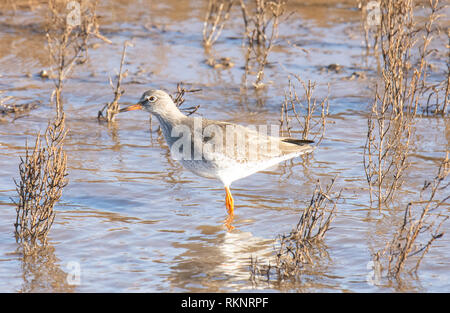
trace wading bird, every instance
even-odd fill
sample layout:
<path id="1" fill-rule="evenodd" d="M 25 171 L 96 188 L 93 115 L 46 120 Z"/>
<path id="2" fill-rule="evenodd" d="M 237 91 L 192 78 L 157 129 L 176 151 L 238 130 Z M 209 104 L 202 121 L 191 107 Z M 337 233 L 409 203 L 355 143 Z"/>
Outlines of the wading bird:
<path id="1" fill-rule="evenodd" d="M 193 173 L 203 177 L 218 179 L 222 182 L 225 188 L 226 195 L 225 199 L 228 216 L 225 223 L 228 229 L 232 229 L 231 223 L 234 216 L 234 201 L 230 191 L 230 186 L 232 182 L 273 166 L 280 162 L 311 152 L 314 148 L 310 145 L 313 141 L 284 137 L 270 136 L 257 131 L 251 128 L 227 122 L 211 120 L 197 117 L 187 116 L 181 112 L 167 93 L 160 90 L 149 90 L 144 93 L 138 103 L 121 109 L 120 112 L 136 110 L 144 110 L 155 116 L 158 120 L 164 137 L 171 151 L 172 157 L 179 160 L 182 165 Z"/>

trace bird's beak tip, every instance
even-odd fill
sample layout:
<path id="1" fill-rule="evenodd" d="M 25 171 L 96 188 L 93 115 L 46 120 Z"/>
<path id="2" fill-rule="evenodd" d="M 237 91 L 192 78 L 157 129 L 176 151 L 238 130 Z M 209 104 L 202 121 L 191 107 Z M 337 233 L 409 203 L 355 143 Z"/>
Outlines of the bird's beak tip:
<path id="1" fill-rule="evenodd" d="M 141 110 L 142 108 L 142 107 L 141 103 L 138 103 L 121 109 L 120 108 L 119 113 L 124 112 L 136 110 Z"/>

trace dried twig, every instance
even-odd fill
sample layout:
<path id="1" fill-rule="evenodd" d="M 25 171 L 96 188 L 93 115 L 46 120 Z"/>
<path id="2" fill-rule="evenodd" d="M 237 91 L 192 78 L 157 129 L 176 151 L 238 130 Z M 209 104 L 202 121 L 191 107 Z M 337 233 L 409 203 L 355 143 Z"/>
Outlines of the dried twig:
<path id="1" fill-rule="evenodd" d="M 225 25 L 227 20 L 229 19 L 230 11 L 233 5 L 234 0 L 209 0 L 207 12 L 205 18 L 203 29 L 203 43 L 205 48 L 209 48 L 216 42 L 220 35 Z"/>
<path id="2" fill-rule="evenodd" d="M 62 194 L 62 190 L 67 184 L 67 174 L 66 167 L 67 157 L 63 147 L 66 134 L 64 113 L 62 113 L 61 118 L 48 125 L 45 135 L 45 146 L 42 145 L 41 137 L 38 133 L 34 148 L 31 153 L 27 144 L 25 158 L 20 158 L 21 162 L 19 165 L 20 181 L 15 181 L 17 191 L 19 198 L 17 202 L 13 199 L 16 206 L 16 215 L 15 230 L 16 240 L 23 246 L 25 255 L 31 253 L 41 243 L 44 247 L 47 243 L 47 236 L 53 223 L 55 217 L 54 206 L 60 198 Z"/>
<path id="3" fill-rule="evenodd" d="M 418 44 L 416 26 L 413 16 L 413 2 L 409 0 L 396 1 L 392 0 L 381 0 L 380 5 L 382 14 L 379 30 L 379 38 L 383 63 L 381 88 L 377 86 L 371 112 L 368 119 L 368 127 L 367 138 L 364 150 L 364 165 L 366 176 L 369 185 L 371 204 L 376 200 L 380 211 L 383 204 L 388 204 L 393 198 L 396 192 L 402 185 L 404 172 L 409 166 L 409 149 L 411 145 L 413 127 L 421 95 L 421 88 L 425 83 L 428 48 L 432 39 L 431 32 L 431 26 L 436 19 L 437 8 L 432 9 L 426 25 L 426 30 L 420 45 Z M 419 53 L 419 59 L 412 66 L 412 56 L 415 48 Z M 430 5 L 434 7 L 438 1 L 431 0 Z"/>
<path id="4" fill-rule="evenodd" d="M 82 8 L 79 2 L 66 0 L 61 1 L 55 0 L 48 0 L 49 13 L 47 19 L 46 34 L 49 53 L 52 66 L 50 70 L 54 79 L 55 89 L 52 94 L 51 101 L 56 107 L 57 117 L 58 119 L 63 111 L 62 92 L 64 81 L 69 75 L 75 65 L 87 61 L 83 57 L 83 53 L 87 56 L 88 39 L 93 35 L 105 41 L 108 41 L 105 37 L 101 36 L 98 30 L 99 27 L 96 16 L 96 8 L 97 2 L 92 3 L 86 8 Z M 77 11 L 66 11 L 72 6 Z M 74 22 L 69 18 L 75 18 Z M 52 74 L 56 71 L 56 75 Z"/>
<path id="5" fill-rule="evenodd" d="M 117 81 L 115 87 L 110 76 L 109 81 L 114 94 L 114 98 L 112 102 L 108 102 L 98 113 L 97 119 L 102 120 L 106 119 L 109 123 L 110 122 L 114 121 L 116 115 L 119 111 L 119 104 L 118 102 L 125 91 L 121 86 L 122 78 L 127 75 L 127 71 L 123 72 L 123 65 L 125 60 L 126 52 L 126 46 L 132 46 L 132 44 L 127 41 L 124 41 L 120 65 L 119 72 L 117 77 Z M 106 109 L 106 117 L 102 114 Z"/>
<path id="6" fill-rule="evenodd" d="M 398 104 L 411 107 L 415 106 L 415 110 L 420 109 L 426 114 L 436 114 L 447 115 L 449 77 L 448 62 L 445 77 L 440 83 L 427 83 L 428 70 L 431 66 L 428 62 L 429 56 L 434 51 L 430 47 L 431 42 L 439 36 L 440 30 L 439 20 L 445 15 L 444 9 L 449 6 L 438 0 L 423 1 L 419 7 L 414 0 L 382 0 L 378 1 L 358 0 L 358 6 L 361 10 L 362 23 L 368 52 L 372 47 L 374 53 L 377 57 L 381 54 L 384 65 L 384 75 L 393 82 L 397 82 L 391 89 L 393 99 Z M 424 22 L 414 17 L 415 10 L 426 10 Z M 450 44 L 450 30 L 447 28 L 447 39 Z M 426 102 L 418 102 L 421 97 L 429 98 Z M 409 101 L 399 101 L 399 97 Z M 434 109 L 431 100 L 434 96 Z M 450 52 L 450 48 L 448 44 L 446 49 Z M 390 71 L 386 71 L 386 67 L 390 67 Z M 378 18 L 375 22 L 374 17 Z M 373 45 L 370 38 L 372 37 Z M 405 82 L 401 83 L 404 78 Z"/>
<path id="7" fill-rule="evenodd" d="M 422 113 L 428 115 L 432 114 L 437 115 L 448 116 L 449 112 L 448 110 L 449 108 L 448 104 L 450 99 L 450 32 L 450 27 L 447 30 L 447 42 L 446 46 L 447 50 L 446 56 L 447 60 L 447 67 L 444 79 L 439 83 L 435 84 L 431 84 L 423 87 L 424 93 L 429 92 L 427 101 L 425 106 L 422 106 Z M 430 19 L 426 24 L 426 32 L 428 37 L 430 37 L 432 33 L 432 20 Z M 435 16 L 441 16 L 436 13 L 443 9 L 441 8 L 437 8 L 437 0 L 435 4 L 436 8 L 431 9 Z M 434 105 L 434 109 L 430 99 L 435 98 Z M 423 55 L 430 52 L 425 51 L 421 54 Z"/>
<path id="8" fill-rule="evenodd" d="M 449 174 L 450 164 L 447 151 L 446 157 L 439 167 L 438 173 L 432 182 L 425 182 L 420 194 L 419 200 L 415 202 L 411 202 L 405 207 L 403 222 L 397 230 L 391 241 L 387 243 L 385 248 L 374 254 L 374 261 L 383 266 L 387 273 L 387 277 L 399 280 L 403 272 L 416 273 L 424 256 L 429 250 L 434 240 L 442 237 L 444 233 L 440 231 L 442 225 L 448 218 L 448 216 L 437 214 L 437 218 L 441 220 L 436 227 L 435 225 L 436 220 L 429 221 L 433 213 L 450 198 L 450 195 L 439 201 L 435 200 L 437 193 L 449 187 L 449 183 L 441 188 L 442 183 Z M 405 270 L 408 259 L 414 256 L 418 256 L 414 265 Z M 427 233 L 430 234 L 430 239 L 424 243 L 420 244 L 420 238 L 423 238 Z M 422 205 L 420 214 L 416 215 L 414 210 L 417 205 Z M 424 199 L 426 193 L 428 196 Z"/>
<path id="9" fill-rule="evenodd" d="M 300 83 L 304 91 L 304 96 L 300 97 L 297 92 L 295 84 L 292 81 L 291 76 L 288 76 L 288 91 L 285 91 L 285 98 L 281 106 L 280 123 L 281 132 L 286 132 L 290 137 L 293 126 L 290 122 L 293 116 L 297 122 L 302 132 L 302 140 L 310 139 L 315 140 L 318 146 L 324 137 L 329 109 L 329 104 L 328 97 L 324 99 L 319 103 L 317 99 L 313 98 L 313 94 L 316 84 L 310 80 L 306 84 L 298 75 L 292 74 L 296 81 Z M 316 115 L 317 111 L 320 111 L 319 116 Z M 309 139 L 310 135 L 314 135 L 314 137 Z"/>
<path id="10" fill-rule="evenodd" d="M 197 111 L 200 106 L 200 105 L 193 106 L 185 108 L 181 108 L 182 104 L 185 102 L 184 95 L 187 93 L 199 92 L 202 89 L 187 89 L 184 87 L 182 82 L 181 82 L 177 84 L 177 90 L 173 96 L 171 96 L 175 104 L 184 112 L 188 115 L 192 115 L 193 114 Z"/>
<path id="11" fill-rule="evenodd" d="M 304 270 L 306 266 L 314 264 L 313 260 L 326 233 L 330 229 L 330 225 L 335 216 L 336 207 L 341 195 L 342 191 L 332 198 L 331 191 L 336 179 L 333 179 L 330 184 L 324 190 L 318 181 L 309 205 L 303 212 L 295 228 L 288 234 L 279 235 L 278 240 L 278 247 L 275 251 L 275 264 L 261 265 L 257 259 L 251 259 L 250 272 L 251 270 L 251 278 L 254 282 L 258 276 L 266 276 L 268 281 L 272 280 L 270 277 L 274 272 L 276 281 L 282 281 L 290 279 L 295 279 Z M 327 208 L 331 205 L 331 209 Z"/>
<path id="12" fill-rule="evenodd" d="M 262 88 L 266 85 L 263 83 L 264 77 L 264 70 L 268 62 L 268 57 L 274 45 L 274 41 L 278 38 L 278 26 L 280 17 L 285 13 L 285 3 L 280 0 L 254 0 L 255 6 L 255 10 L 249 11 L 244 0 L 240 0 L 241 10 L 244 22 L 246 42 L 247 47 L 246 56 L 245 70 L 243 78 L 243 83 L 246 88 L 247 84 L 247 77 L 251 71 L 251 61 L 254 60 L 257 66 L 256 75 L 256 80 L 252 85 L 257 89 Z"/>

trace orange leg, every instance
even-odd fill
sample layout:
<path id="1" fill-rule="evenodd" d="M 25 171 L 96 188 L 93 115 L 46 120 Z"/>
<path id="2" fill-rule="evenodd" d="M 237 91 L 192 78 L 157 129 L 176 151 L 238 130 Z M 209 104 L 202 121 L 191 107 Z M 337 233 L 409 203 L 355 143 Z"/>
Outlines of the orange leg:
<path id="1" fill-rule="evenodd" d="M 234 200 L 229 189 L 229 187 L 225 187 L 226 193 L 226 197 L 225 199 L 228 216 L 225 222 L 226 227 L 227 225 L 228 230 L 231 230 L 235 228 L 231 225 L 232 220 L 233 222 L 234 214 Z"/>
<path id="2" fill-rule="evenodd" d="M 225 187 L 226 193 L 226 197 L 225 202 L 226 200 L 226 205 L 227 211 L 230 216 L 234 216 L 234 200 L 231 194 L 229 187 Z"/>

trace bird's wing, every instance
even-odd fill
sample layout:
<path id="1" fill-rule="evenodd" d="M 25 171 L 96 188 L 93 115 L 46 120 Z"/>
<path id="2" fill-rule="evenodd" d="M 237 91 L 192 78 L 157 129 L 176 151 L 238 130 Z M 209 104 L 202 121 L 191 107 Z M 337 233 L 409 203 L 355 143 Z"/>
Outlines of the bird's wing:
<path id="1" fill-rule="evenodd" d="M 245 127 L 241 125 L 225 122 L 209 120 L 204 119 L 203 143 L 211 145 L 214 155 L 221 154 L 225 157 L 246 161 L 260 161 L 292 155 L 292 157 L 313 151 L 313 147 L 309 144 L 314 142 L 309 140 L 303 140 L 286 137 L 269 136 L 264 130 L 257 131 L 255 126 Z"/>

